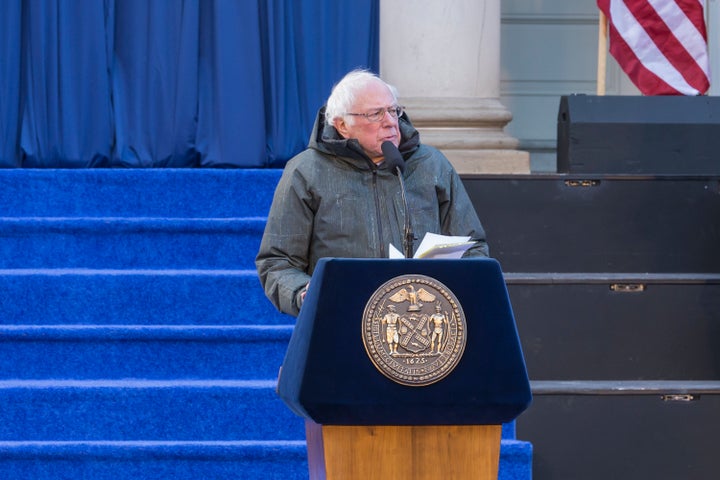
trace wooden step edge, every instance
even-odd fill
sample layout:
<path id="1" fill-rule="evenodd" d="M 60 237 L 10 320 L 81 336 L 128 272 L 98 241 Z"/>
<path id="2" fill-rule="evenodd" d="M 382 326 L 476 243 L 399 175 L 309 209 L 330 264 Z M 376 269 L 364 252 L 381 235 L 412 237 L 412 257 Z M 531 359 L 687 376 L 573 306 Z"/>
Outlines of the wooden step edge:
<path id="1" fill-rule="evenodd" d="M 682 273 L 625 273 L 603 272 L 572 273 L 556 272 L 543 272 L 539 273 L 531 272 L 504 272 L 503 276 L 507 285 L 536 284 L 591 284 L 624 283 L 669 284 L 720 284 L 720 273 L 694 273 L 690 272 Z"/>
<path id="2" fill-rule="evenodd" d="M 720 395 L 720 381 L 712 380 L 703 381 L 689 380 L 675 380 L 671 381 L 655 380 L 621 380 L 585 381 L 578 380 L 572 381 L 565 381 L 543 380 L 543 381 L 530 381 L 532 395 L 653 395 L 668 396 L 672 395 L 683 396 L 714 395 Z"/>

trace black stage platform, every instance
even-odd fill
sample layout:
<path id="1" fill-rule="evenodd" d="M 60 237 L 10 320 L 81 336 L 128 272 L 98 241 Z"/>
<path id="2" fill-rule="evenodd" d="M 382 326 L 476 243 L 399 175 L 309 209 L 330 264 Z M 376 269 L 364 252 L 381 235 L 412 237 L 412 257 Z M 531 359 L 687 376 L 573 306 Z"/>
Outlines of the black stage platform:
<path id="1" fill-rule="evenodd" d="M 533 403 L 517 420 L 517 438 L 533 442 L 533 476 L 534 480 L 632 478 L 708 478 L 720 469 L 715 440 L 720 419 L 720 183 L 720 176 L 660 175 L 547 174 L 543 175 L 463 175 L 463 181 L 488 234 L 491 255 L 500 262 L 505 276 L 532 385 Z"/>

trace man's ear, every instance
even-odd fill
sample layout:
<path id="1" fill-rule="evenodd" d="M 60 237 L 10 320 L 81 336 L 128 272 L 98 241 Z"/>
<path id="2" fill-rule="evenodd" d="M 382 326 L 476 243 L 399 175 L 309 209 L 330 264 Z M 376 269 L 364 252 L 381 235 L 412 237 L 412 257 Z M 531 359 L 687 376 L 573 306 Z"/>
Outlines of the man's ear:
<path id="1" fill-rule="evenodd" d="M 349 133 L 348 125 L 346 121 L 343 117 L 336 117 L 333 122 L 335 128 L 338 132 L 343 138 L 349 138 Z"/>

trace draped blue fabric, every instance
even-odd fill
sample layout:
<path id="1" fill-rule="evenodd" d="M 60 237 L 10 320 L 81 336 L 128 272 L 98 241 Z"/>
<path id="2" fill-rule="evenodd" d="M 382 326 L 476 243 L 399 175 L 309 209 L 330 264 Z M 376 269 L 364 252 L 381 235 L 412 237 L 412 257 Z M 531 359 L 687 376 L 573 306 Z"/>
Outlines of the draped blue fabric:
<path id="1" fill-rule="evenodd" d="M 276 80 L 267 82 L 266 87 L 270 89 L 266 96 L 267 130 L 274 133 L 268 140 L 268 159 L 270 166 L 281 166 L 294 154 L 306 146 L 318 108 L 323 104 L 335 82 L 345 73 L 355 68 L 364 67 L 376 71 L 379 64 L 378 43 L 379 8 L 378 0 L 346 1 L 319 1 L 267 0 L 262 16 L 268 28 L 263 38 L 265 67 L 269 77 Z"/>
<path id="2" fill-rule="evenodd" d="M 195 166 L 197 162 L 194 143 L 197 124 L 199 40 L 199 0 L 172 1 L 123 0 L 115 3 L 115 16 L 113 37 L 114 51 L 111 68 L 116 122 L 116 162 L 122 166 L 147 166 L 170 167 Z"/>
<path id="3" fill-rule="evenodd" d="M 34 0 L 24 2 L 25 11 L 22 19 L 23 37 L 23 87 L 25 91 L 21 112 L 22 118 L 21 145 L 24 167 L 70 167 L 99 166 L 108 160 L 112 147 L 112 120 L 106 37 L 105 6 L 102 2 L 87 0 L 72 2 Z"/>
<path id="4" fill-rule="evenodd" d="M 200 85 L 200 100 L 198 118 L 197 148 L 201 155 L 201 167 L 221 167 L 239 165 L 246 167 L 263 167 L 266 163 L 265 151 L 266 137 L 275 135 L 265 130 L 264 92 L 264 79 L 260 41 L 261 26 L 258 3 L 263 4 L 264 0 L 258 2 L 242 1 L 211 1 L 201 0 L 201 44 L 199 77 Z M 286 80 L 266 78 L 270 82 Z"/>
<path id="5" fill-rule="evenodd" d="M 0 13 L 0 166 L 8 167 L 15 167 L 20 166 L 19 149 L 19 137 L 20 129 L 19 125 L 20 113 L 21 58 L 20 54 L 21 36 L 22 0 L 6 0 L 2 5 L 2 13 Z"/>
<path id="6" fill-rule="evenodd" d="M 332 0 L 72 0 L 2 0 L 0 8 L 0 167 L 55 168 L 117 167 L 279 167 L 305 147 L 316 114 L 334 83 L 349 69 L 361 67 L 378 70 L 378 0 L 339 2 Z"/>

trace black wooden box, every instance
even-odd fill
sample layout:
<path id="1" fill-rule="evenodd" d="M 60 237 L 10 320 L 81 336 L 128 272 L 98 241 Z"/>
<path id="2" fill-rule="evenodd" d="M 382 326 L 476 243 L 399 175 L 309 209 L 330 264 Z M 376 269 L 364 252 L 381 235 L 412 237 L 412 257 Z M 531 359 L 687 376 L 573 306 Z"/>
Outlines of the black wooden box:
<path id="1" fill-rule="evenodd" d="M 673 174 L 690 174 L 713 175 L 720 174 L 720 162 L 717 155 L 720 150 L 720 98 L 704 96 L 610 96 L 571 95 L 561 97 L 557 125 L 557 164 L 560 173 Z"/>
<path id="2" fill-rule="evenodd" d="M 532 474 L 534 480 L 594 480 L 621 479 L 644 480 L 673 479 L 717 479 L 720 466 L 717 444 L 717 430 L 720 423 L 720 389 L 715 385 L 701 386 L 688 385 L 678 388 L 661 384 L 621 384 L 615 383 L 583 392 L 582 386 L 568 389 L 576 393 L 552 393 L 552 389 L 540 384 L 533 388 L 534 396 L 533 405 L 516 421 L 517 437 L 533 443 L 533 461 Z"/>
<path id="3" fill-rule="evenodd" d="M 593 381 L 616 380 L 720 380 L 720 274 L 700 276 L 690 275 L 616 275 L 506 274 L 506 281 L 529 374 L 531 380 Z"/>
<path id="4" fill-rule="evenodd" d="M 720 273 L 720 177 L 669 176 L 653 178 L 645 176 L 535 174 L 531 175 L 463 175 L 463 182 L 487 233 L 491 256 L 499 260 L 504 272 L 543 272 L 688 273 Z"/>
<path id="5" fill-rule="evenodd" d="M 491 254 L 502 266 L 531 382 L 534 403 L 517 419 L 517 438 L 533 443 L 533 476 L 534 480 L 716 478 L 720 469 L 716 438 L 720 417 L 720 200 L 720 177 L 711 175 L 587 174 L 537 175 L 463 175 L 463 181 L 486 230 Z"/>

